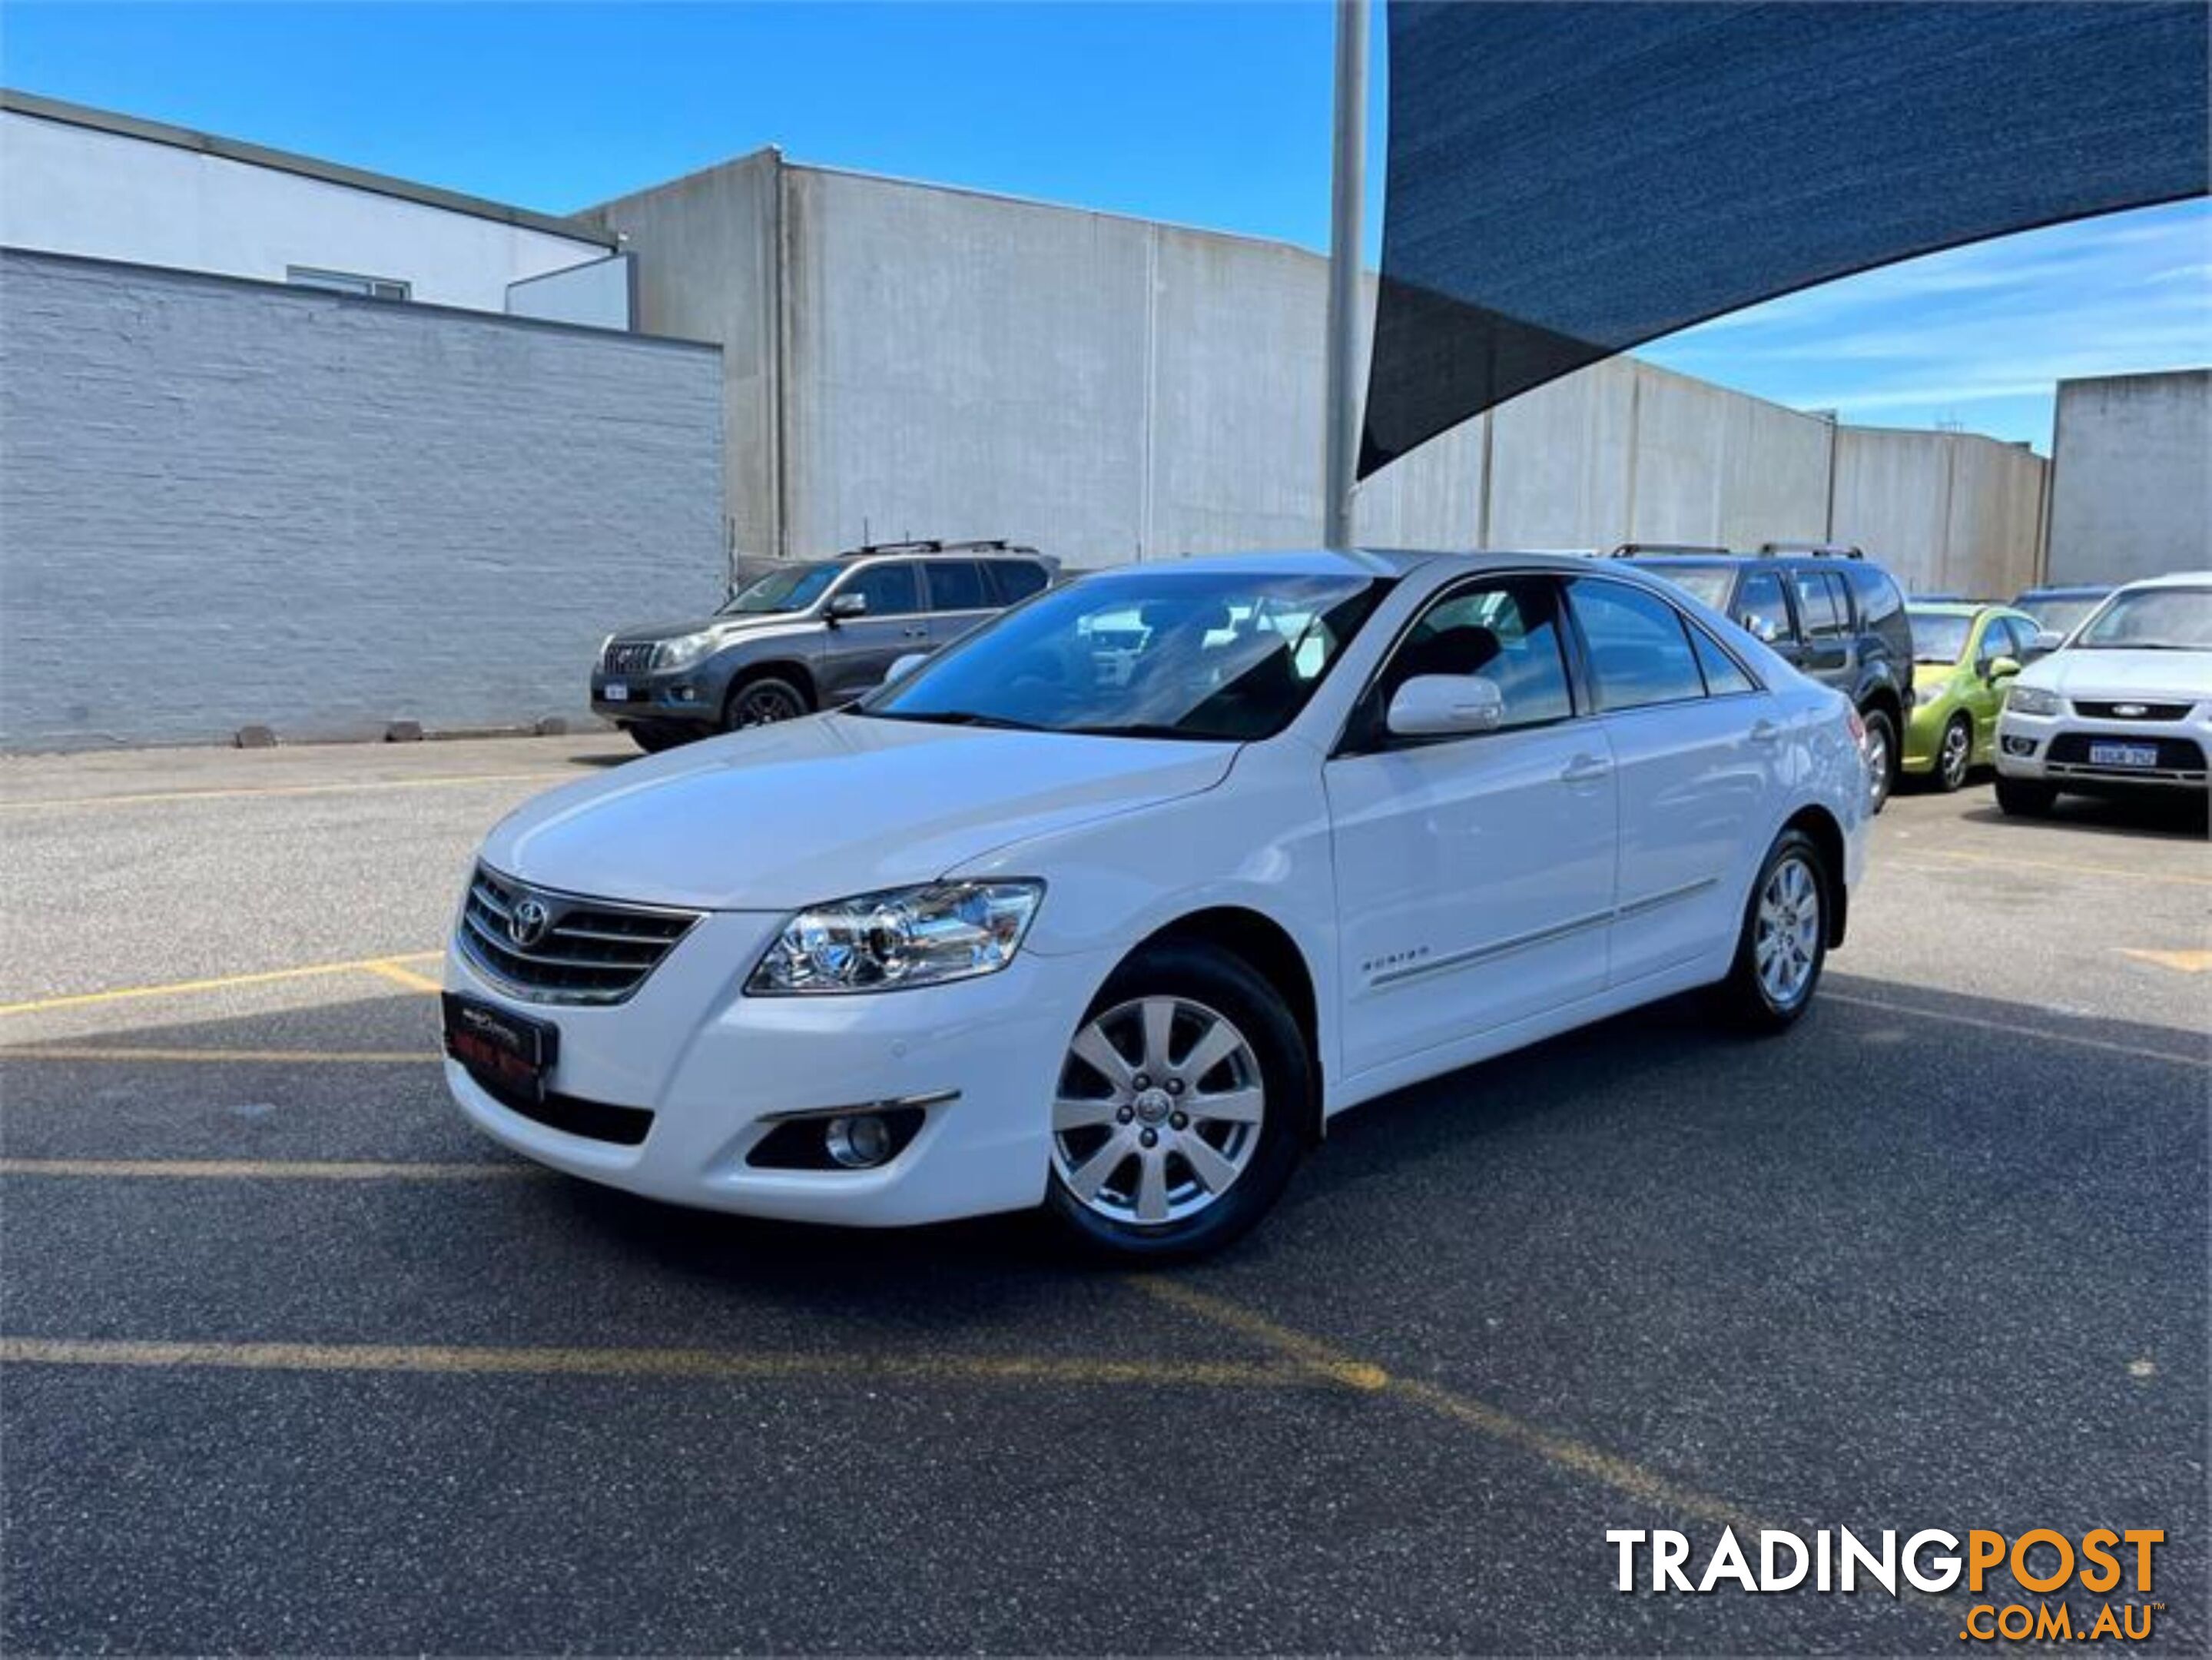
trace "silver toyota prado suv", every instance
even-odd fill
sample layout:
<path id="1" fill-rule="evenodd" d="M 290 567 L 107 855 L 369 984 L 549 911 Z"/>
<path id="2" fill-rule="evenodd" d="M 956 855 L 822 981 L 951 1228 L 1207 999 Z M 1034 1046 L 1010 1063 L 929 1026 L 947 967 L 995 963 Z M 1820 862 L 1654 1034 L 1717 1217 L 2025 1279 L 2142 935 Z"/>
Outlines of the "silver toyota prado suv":
<path id="1" fill-rule="evenodd" d="M 933 652 L 1006 608 L 1047 587 L 1057 574 L 1057 562 L 1030 548 L 1000 541 L 952 543 L 925 541 L 866 546 L 828 560 L 790 562 L 749 583 L 710 617 L 684 623 L 621 629 L 604 642 L 591 677 L 592 708 L 652 751 L 712 733 L 777 721 L 848 702 L 880 684 L 893 663 L 909 654 Z"/>

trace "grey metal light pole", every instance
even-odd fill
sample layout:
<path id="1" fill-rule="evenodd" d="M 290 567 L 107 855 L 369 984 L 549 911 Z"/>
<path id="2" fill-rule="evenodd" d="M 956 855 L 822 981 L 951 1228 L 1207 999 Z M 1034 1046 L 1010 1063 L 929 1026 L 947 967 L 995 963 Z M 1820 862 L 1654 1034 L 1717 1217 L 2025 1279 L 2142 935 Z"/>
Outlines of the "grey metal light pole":
<path id="1" fill-rule="evenodd" d="M 1360 392 L 1358 381 L 1361 252 L 1368 73 L 1368 7 L 1365 0 L 1336 0 L 1336 21 L 1331 251 L 1327 324 L 1323 541 L 1329 549 L 1348 548 L 1352 543 L 1354 474 L 1359 433 Z"/>

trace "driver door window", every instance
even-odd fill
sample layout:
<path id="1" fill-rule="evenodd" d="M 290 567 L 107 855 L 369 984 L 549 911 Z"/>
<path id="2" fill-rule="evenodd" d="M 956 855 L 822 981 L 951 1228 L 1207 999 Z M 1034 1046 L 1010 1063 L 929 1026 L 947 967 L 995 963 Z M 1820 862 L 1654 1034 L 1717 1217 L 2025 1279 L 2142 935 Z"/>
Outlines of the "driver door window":
<path id="1" fill-rule="evenodd" d="M 1778 578 L 1773 572 L 1755 570 L 1745 575 L 1733 612 L 1734 619 L 1756 638 L 1771 644 L 1787 644 L 1791 639 L 1793 631 L 1790 611 Z"/>
<path id="2" fill-rule="evenodd" d="M 1479 675 L 1497 684 L 1504 702 L 1504 731 L 1568 720 L 1575 712 L 1562 640 L 1559 589 L 1549 578 L 1510 578 L 1460 589 L 1439 599 L 1408 629 L 1355 717 L 1355 726 L 1374 746 L 1389 746 L 1462 740 L 1395 738 L 1386 730 L 1389 702 L 1407 680 L 1425 675 Z"/>

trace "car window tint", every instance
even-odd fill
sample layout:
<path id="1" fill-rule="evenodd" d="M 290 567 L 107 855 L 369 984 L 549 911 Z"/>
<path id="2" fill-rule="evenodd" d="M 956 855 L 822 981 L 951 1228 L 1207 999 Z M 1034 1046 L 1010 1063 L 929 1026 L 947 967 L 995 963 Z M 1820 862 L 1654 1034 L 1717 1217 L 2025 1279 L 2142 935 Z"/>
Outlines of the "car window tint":
<path id="1" fill-rule="evenodd" d="M 1559 589 L 1548 577 L 1504 578 L 1455 590 L 1436 601 L 1405 635 L 1379 683 L 1373 715 L 1378 721 L 1386 714 L 1389 699 L 1407 680 L 1420 675 L 1480 675 L 1497 684 L 1504 700 L 1506 729 L 1567 719 L 1574 711 L 1562 644 Z"/>
<path id="2" fill-rule="evenodd" d="M 2005 617 L 1998 619 L 2006 630 L 2006 643 L 1997 654 L 2014 657 L 2017 660 L 2023 660 L 2030 650 L 2037 630 L 2033 624 L 2018 617 Z"/>
<path id="3" fill-rule="evenodd" d="M 1792 623 L 1780 581 L 1773 572 L 1751 571 L 1745 575 L 1731 616 L 1756 637 L 1784 640 L 1791 637 Z"/>
<path id="4" fill-rule="evenodd" d="M 1749 674 L 1699 628 L 1690 623 L 1689 632 L 1695 655 L 1710 696 L 1723 696 L 1757 690 Z"/>
<path id="5" fill-rule="evenodd" d="M 1572 601 L 1589 654 L 1600 710 L 1616 711 L 1703 697 L 1704 681 L 1683 623 L 1675 611 L 1659 598 L 1620 582 L 1583 579 L 1572 584 Z"/>
<path id="6" fill-rule="evenodd" d="M 1879 567 L 1855 562 L 1848 569 L 1848 584 L 1856 596 L 1865 627 L 1873 628 L 1890 620 L 1905 607 L 1905 600 L 1894 581 Z"/>
<path id="7" fill-rule="evenodd" d="M 1832 638 L 1846 632 L 1846 614 L 1838 605 L 1839 589 L 1827 574 L 1815 571 L 1794 572 L 1792 581 L 1802 623 L 1808 639 Z"/>
<path id="8" fill-rule="evenodd" d="M 893 616 L 916 612 L 921 608 L 915 566 L 905 562 L 870 566 L 853 574 L 839 593 L 860 593 L 866 599 L 869 617 Z"/>
<path id="9" fill-rule="evenodd" d="M 982 569 L 972 561 L 933 560 L 927 568 L 933 611 L 974 611 L 991 608 L 994 603 L 988 595 Z"/>
<path id="10" fill-rule="evenodd" d="M 985 569 L 995 589 L 998 604 L 1010 605 L 1042 590 L 1048 584 L 1047 574 L 1043 567 L 1024 561 L 999 561 L 986 564 Z"/>

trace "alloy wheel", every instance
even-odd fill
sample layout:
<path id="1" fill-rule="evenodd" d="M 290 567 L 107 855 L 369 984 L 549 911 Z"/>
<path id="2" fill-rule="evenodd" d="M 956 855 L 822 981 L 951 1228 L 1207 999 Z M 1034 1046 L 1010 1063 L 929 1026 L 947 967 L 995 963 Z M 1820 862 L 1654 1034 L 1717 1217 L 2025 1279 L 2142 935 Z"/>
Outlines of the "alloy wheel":
<path id="1" fill-rule="evenodd" d="M 1251 1043 L 1226 1016 L 1192 999 L 1163 995 L 1134 1000 L 1112 1007 L 1082 1026 L 1070 1047 L 1053 1110 L 1052 1158 L 1055 1172 L 1068 1193 L 1088 1210 L 1118 1223 L 1149 1225 L 1181 1221 L 1210 1207 L 1244 1174 L 1259 1144 L 1267 1104 L 1261 1067 Z"/>
<path id="2" fill-rule="evenodd" d="M 1954 790 L 1964 785 L 1971 769 L 1972 733 L 1964 721 L 1954 721 L 1945 730 L 1939 760 L 1942 780 L 1947 788 Z"/>
<path id="3" fill-rule="evenodd" d="M 1890 741 L 1887 724 L 1879 719 L 1868 721 L 1864 749 L 1865 759 L 1868 770 L 1870 804 L 1876 811 L 1883 805 L 1888 794 L 1890 780 Z"/>
<path id="4" fill-rule="evenodd" d="M 732 703 L 731 729 L 743 729 L 798 718 L 805 711 L 790 693 L 780 685 L 764 684 L 742 689 Z"/>
<path id="5" fill-rule="evenodd" d="M 1763 994 L 1777 1010 L 1789 1010 L 1802 999 L 1808 988 L 1817 959 L 1821 923 L 1819 879 L 1803 857 L 1792 853 L 1771 869 L 1759 900 L 1753 958 Z"/>

